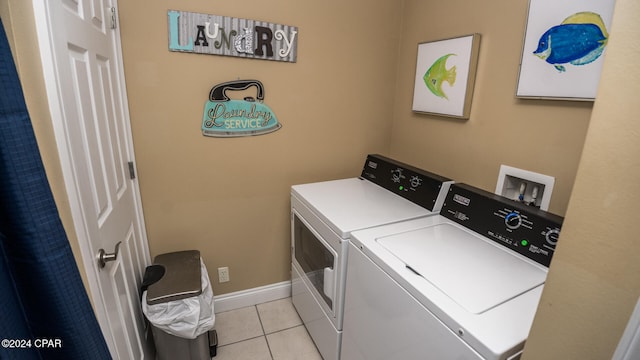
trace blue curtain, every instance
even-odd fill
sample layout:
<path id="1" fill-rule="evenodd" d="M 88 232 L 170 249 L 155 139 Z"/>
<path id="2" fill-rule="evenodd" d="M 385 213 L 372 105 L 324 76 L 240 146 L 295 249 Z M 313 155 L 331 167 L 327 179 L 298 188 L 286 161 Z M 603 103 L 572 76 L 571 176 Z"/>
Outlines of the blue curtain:
<path id="1" fill-rule="evenodd" d="M 110 355 L 89 301 L 56 207 L 43 166 L 18 77 L 4 29 L 0 19 L 0 342 L 0 359 L 109 359 Z"/>

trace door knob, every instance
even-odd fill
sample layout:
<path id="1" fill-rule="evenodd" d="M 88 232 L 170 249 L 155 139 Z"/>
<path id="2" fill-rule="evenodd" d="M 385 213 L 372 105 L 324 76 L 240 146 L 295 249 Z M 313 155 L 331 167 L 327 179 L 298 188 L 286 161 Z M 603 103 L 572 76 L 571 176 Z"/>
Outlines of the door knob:
<path id="1" fill-rule="evenodd" d="M 106 253 L 105 249 L 100 249 L 98 253 L 98 263 L 100 268 L 104 268 L 105 267 L 107 262 L 113 261 L 117 259 L 118 254 L 121 241 L 116 244 L 114 253 Z"/>

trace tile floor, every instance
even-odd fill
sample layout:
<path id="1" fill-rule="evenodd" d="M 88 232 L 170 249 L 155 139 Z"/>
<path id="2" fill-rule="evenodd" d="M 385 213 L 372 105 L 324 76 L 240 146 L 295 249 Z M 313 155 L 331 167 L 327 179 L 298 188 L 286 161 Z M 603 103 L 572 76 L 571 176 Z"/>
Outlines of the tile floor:
<path id="1" fill-rule="evenodd" d="M 301 360 L 318 360 L 322 359 L 301 321 L 292 303 L 290 298 L 283 299 L 216 314 L 216 323 L 215 327 L 218 337 L 217 355 L 212 360 L 286 360 L 290 359 Z"/>

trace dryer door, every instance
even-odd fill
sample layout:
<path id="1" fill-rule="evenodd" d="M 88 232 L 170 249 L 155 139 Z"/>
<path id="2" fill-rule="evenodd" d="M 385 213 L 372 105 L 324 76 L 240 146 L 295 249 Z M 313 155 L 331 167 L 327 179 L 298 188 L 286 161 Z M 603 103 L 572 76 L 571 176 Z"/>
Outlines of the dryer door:
<path id="1" fill-rule="evenodd" d="M 337 259 L 338 257 L 336 251 L 329 246 L 310 226 L 294 212 L 293 223 L 294 263 L 297 263 L 304 272 L 304 276 L 317 291 L 328 308 L 335 314 L 334 303 L 336 291 Z"/>

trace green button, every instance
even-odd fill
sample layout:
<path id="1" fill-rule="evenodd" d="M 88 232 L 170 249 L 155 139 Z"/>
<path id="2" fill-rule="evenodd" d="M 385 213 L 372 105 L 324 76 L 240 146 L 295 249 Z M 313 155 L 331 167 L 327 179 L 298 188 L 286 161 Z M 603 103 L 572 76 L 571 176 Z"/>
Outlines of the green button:
<path id="1" fill-rule="evenodd" d="M 400 185 L 399 190 L 404 190 L 404 188 L 405 187 L 401 186 Z"/>
<path id="2" fill-rule="evenodd" d="M 525 239 L 522 239 L 524 240 L 521 240 L 521 244 L 522 246 L 526 246 L 530 243 Z"/>

